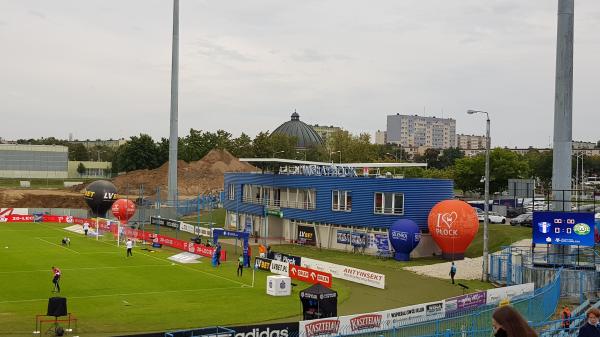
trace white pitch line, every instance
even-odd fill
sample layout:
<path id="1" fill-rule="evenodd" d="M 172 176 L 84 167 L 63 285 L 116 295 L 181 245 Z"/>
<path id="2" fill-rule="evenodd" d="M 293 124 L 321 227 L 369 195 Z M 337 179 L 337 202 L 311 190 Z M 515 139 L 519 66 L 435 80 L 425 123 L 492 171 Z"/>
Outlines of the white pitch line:
<path id="1" fill-rule="evenodd" d="M 88 270 L 111 269 L 131 268 L 154 267 L 172 267 L 172 265 L 167 265 L 165 264 L 161 265 L 157 264 L 148 264 L 146 265 L 142 265 L 120 266 L 107 266 L 95 267 L 73 268 L 61 268 L 62 271 L 71 271 Z M 45 269 L 41 270 L 33 270 L 11 271 L 0 271 L 0 274 L 10 274 L 29 273 L 44 272 L 48 272 L 50 269 Z"/>
<path id="2" fill-rule="evenodd" d="M 142 295 L 146 295 L 167 293 L 190 292 L 208 291 L 215 290 L 225 290 L 238 289 L 242 289 L 245 287 L 217 287 L 215 288 L 206 288 L 194 289 L 174 290 L 154 291 L 148 292 L 126 293 L 96 295 L 84 296 L 69 296 L 69 299 L 78 299 L 97 298 L 104 297 L 121 296 Z M 15 300 L 4 301 L 0 301 L 0 304 L 7 303 L 21 303 L 25 302 L 46 301 L 49 299 L 47 298 L 39 298 L 37 299 Z"/>
<path id="3" fill-rule="evenodd" d="M 77 251 L 62 245 L 59 245 L 43 239 L 39 237 L 36 237 L 36 239 L 40 240 L 49 244 L 62 248 L 69 250 L 78 254 L 80 254 L 81 253 Z"/>

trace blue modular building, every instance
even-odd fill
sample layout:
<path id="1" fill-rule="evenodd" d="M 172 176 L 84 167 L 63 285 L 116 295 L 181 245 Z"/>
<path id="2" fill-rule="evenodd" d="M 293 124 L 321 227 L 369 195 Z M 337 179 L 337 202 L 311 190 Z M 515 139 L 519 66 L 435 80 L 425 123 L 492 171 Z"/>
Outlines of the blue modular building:
<path id="1" fill-rule="evenodd" d="M 427 233 L 427 217 L 432 207 L 440 201 L 453 198 L 453 181 L 445 179 L 409 179 L 384 176 L 361 176 L 340 170 L 343 174 L 320 172 L 316 174 L 314 170 L 307 173 L 296 170 L 293 174 L 281 173 L 226 173 L 224 180 L 225 199 L 224 207 L 227 211 L 227 225 L 249 231 L 261 238 L 314 245 L 330 249 L 355 250 L 357 245 L 350 241 L 350 237 L 362 238 L 364 244 L 360 249 L 366 253 L 375 253 L 379 250 L 374 239 L 387 234 L 387 228 L 398 219 L 411 219 L 417 223 L 422 232 L 422 243 L 416 251 L 416 256 L 429 255 L 438 249 Z"/>

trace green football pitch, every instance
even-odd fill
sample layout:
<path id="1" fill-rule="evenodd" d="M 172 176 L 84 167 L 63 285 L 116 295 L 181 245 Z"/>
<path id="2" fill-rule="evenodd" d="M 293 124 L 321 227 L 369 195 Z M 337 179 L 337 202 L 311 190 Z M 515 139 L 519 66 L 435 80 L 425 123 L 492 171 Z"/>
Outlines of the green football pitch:
<path id="1" fill-rule="evenodd" d="M 253 274 L 251 269 L 245 268 L 243 277 L 237 277 L 235 262 L 225 262 L 218 269 L 211 266 L 209 259 L 203 258 L 199 264 L 184 264 L 174 263 L 166 258 L 180 252 L 173 249 L 158 249 L 153 252 L 136 247 L 133 251 L 133 257 L 126 258 L 126 249 L 107 237 L 98 240 L 64 230 L 65 224 L 52 224 L 2 223 L 0 227 L 0 335 L 30 335 L 35 329 L 35 315 L 46 313 L 48 298 L 55 296 L 67 297 L 68 310 L 78 319 L 78 335 L 84 336 L 147 331 L 160 331 L 207 326 L 260 322 L 298 315 L 299 311 L 298 288 L 305 286 L 298 284 L 292 297 L 274 297 L 265 295 L 266 272 L 255 272 L 255 286 L 252 287 Z M 62 271 L 60 295 L 53 293 L 51 266 L 58 266 Z M 67 235 L 71 240 L 70 246 L 62 246 L 60 239 Z"/>
<path id="2" fill-rule="evenodd" d="M 175 330 L 219 325 L 254 324 L 276 321 L 299 321 L 301 311 L 298 293 L 309 285 L 297 282 L 290 297 L 274 297 L 266 295 L 266 277 L 270 274 L 262 271 L 254 272 L 254 288 L 252 269 L 245 268 L 243 277 L 236 277 L 236 262 L 227 262 L 218 268 L 212 267 L 208 258 L 202 258 L 198 264 L 176 264 L 166 258 L 181 251 L 164 247 L 151 252 L 138 246 L 133 251 L 133 257 L 127 258 L 125 248 L 117 246 L 109 234 L 99 240 L 64 230 L 67 224 L 29 223 L 1 223 L 0 228 L 0 336 L 31 336 L 35 328 L 35 315 L 45 314 L 49 297 L 57 296 L 53 291 L 51 266 L 61 267 L 62 272 L 60 296 L 67 298 L 69 311 L 78 319 L 77 336 L 108 336 L 120 334 Z M 391 260 L 383 260 L 370 256 L 291 245 L 273 246 L 274 250 L 351 266 L 386 274 L 386 290 L 334 279 L 333 288 L 339 293 L 338 314 L 342 315 L 381 310 L 442 299 L 462 294 L 461 289 L 447 281 L 421 276 L 401 269 L 407 265 L 438 263 L 439 258 L 425 258 L 403 263 Z M 525 235 L 519 228 L 501 225 L 494 227 L 512 240 Z M 487 282 L 459 280 L 474 291 L 491 287 Z M 234 246 L 223 243 L 230 261 L 235 259 Z M 62 246 L 60 240 L 67 235 L 72 240 L 69 247 Z M 492 247 L 495 243 L 501 235 L 491 236 Z"/>

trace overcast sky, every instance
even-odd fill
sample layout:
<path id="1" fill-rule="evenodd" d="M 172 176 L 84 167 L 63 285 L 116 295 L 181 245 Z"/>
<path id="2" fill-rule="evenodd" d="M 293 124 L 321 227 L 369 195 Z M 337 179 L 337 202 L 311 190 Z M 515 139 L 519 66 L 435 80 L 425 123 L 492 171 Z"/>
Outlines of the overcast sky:
<path id="1" fill-rule="evenodd" d="M 180 66 L 179 135 L 186 135 L 190 128 L 206 130 L 225 129 L 236 135 L 274 129 L 296 110 L 308 124 L 338 125 L 354 133 L 386 129 L 386 115 L 398 113 L 455 118 L 458 133 L 484 134 L 485 116 L 467 116 L 466 109 L 488 110 L 492 120 L 492 146 L 547 146 L 552 137 L 553 123 L 557 0 L 392 0 L 388 1 L 320 0 L 224 1 L 180 0 Z M 117 138 L 147 133 L 155 138 L 168 137 L 169 125 L 172 0 L 68 0 L 1 0 L 0 5 L 0 113 L 2 117 L 1 138 L 10 139 L 53 136 L 67 139 L 70 132 L 78 139 Z M 573 137 L 577 140 L 594 141 L 600 140 L 600 0 L 575 0 L 575 32 Z"/>

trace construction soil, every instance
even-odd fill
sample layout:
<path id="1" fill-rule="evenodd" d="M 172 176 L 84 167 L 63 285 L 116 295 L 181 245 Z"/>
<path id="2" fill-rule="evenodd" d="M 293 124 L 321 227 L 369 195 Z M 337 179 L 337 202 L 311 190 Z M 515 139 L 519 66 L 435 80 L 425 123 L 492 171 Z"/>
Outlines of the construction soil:
<path id="1" fill-rule="evenodd" d="M 242 162 L 225 150 L 212 150 L 199 161 L 187 163 L 183 161 L 178 161 L 178 180 L 179 198 L 184 199 L 207 194 L 214 194 L 223 190 L 224 172 L 254 172 L 260 170 L 250 164 Z M 85 185 L 79 185 L 66 189 L 0 189 L 0 207 L 45 208 L 88 208 L 82 196 Z M 142 186 L 144 197 L 156 197 L 159 190 L 161 199 L 166 201 L 167 191 L 168 162 L 155 170 L 139 170 L 120 175 L 112 180 L 120 194 L 139 197 Z"/>

